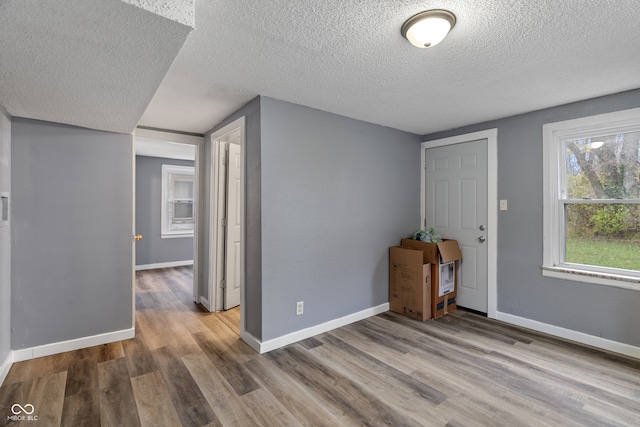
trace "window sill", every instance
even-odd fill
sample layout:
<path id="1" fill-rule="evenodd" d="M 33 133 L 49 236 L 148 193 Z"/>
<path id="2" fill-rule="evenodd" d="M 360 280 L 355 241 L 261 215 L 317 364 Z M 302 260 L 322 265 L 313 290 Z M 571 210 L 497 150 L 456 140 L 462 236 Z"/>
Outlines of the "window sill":
<path id="1" fill-rule="evenodd" d="M 166 234 L 161 234 L 161 239 L 165 239 L 169 238 L 169 239 L 173 238 L 177 238 L 194 237 L 194 233 L 192 232 L 188 233 L 184 233 Z"/>
<path id="2" fill-rule="evenodd" d="M 542 266 L 542 272 L 543 276 L 567 280 L 615 287 L 632 290 L 640 291 L 640 278 L 637 277 L 588 271 L 558 266 Z"/>

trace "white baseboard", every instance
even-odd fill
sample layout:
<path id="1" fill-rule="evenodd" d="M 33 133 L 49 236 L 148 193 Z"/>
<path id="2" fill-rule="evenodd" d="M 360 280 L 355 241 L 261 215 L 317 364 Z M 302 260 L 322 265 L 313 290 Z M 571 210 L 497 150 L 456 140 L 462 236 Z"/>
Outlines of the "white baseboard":
<path id="1" fill-rule="evenodd" d="M 598 348 L 605 350 L 640 359 L 640 347 L 636 347 L 631 345 L 610 340 L 603 338 L 564 328 L 521 317 L 506 313 L 497 312 L 497 319 L 508 323 L 559 337 Z"/>
<path id="2" fill-rule="evenodd" d="M 136 265 L 135 270 L 138 271 L 154 269 L 186 266 L 195 264 L 193 260 L 185 260 L 183 261 L 179 261 L 160 263 L 148 264 L 140 265 Z"/>
<path id="3" fill-rule="evenodd" d="M 208 299 L 207 299 L 202 296 L 200 296 L 200 304 L 201 304 L 209 311 L 211 311 L 210 307 L 210 303 L 209 303 Z"/>
<path id="4" fill-rule="evenodd" d="M 2 385 L 14 361 L 14 352 L 12 351 L 11 350 L 5 359 L 0 365 L 0 386 Z"/>
<path id="5" fill-rule="evenodd" d="M 246 343 L 253 349 L 257 352 L 261 354 L 265 352 L 261 350 L 261 341 L 256 338 L 252 335 L 246 331 L 241 331 L 240 338 Z"/>
<path id="6" fill-rule="evenodd" d="M 355 313 L 314 326 L 297 331 L 272 339 L 262 342 L 246 332 L 241 333 L 241 338 L 250 346 L 259 353 L 262 354 L 285 346 L 349 324 L 383 313 L 389 310 L 389 303 L 385 303 L 378 306 L 369 308 Z"/>
<path id="7" fill-rule="evenodd" d="M 23 349 L 13 351 L 14 362 L 18 362 L 70 351 L 76 350 L 123 340 L 134 338 L 135 334 L 135 328 L 128 329 L 112 332 L 86 337 L 71 340 L 59 342 Z"/>

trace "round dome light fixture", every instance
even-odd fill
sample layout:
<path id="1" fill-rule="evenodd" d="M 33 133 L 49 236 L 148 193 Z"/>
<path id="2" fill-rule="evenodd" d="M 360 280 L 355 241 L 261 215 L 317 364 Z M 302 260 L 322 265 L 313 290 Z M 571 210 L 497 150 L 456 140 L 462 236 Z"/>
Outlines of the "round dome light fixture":
<path id="1" fill-rule="evenodd" d="M 419 48 L 426 48 L 434 46 L 441 42 L 455 25 L 456 21 L 455 15 L 447 10 L 436 9 L 421 12 L 408 19 L 403 25 L 401 29 L 402 34 L 410 43 Z"/>

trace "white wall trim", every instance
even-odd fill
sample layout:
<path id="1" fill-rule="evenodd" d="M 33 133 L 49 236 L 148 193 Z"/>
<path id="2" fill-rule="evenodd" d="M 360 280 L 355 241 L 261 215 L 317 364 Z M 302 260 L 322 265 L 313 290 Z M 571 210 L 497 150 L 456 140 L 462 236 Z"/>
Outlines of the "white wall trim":
<path id="1" fill-rule="evenodd" d="M 208 295 L 211 311 L 220 310 L 224 307 L 224 296 L 222 288 L 218 284 L 223 278 L 220 262 L 224 259 L 219 251 L 220 230 L 219 226 L 220 220 L 218 213 L 220 166 L 218 162 L 218 158 L 221 142 L 225 142 L 225 136 L 239 129 L 240 133 L 241 159 L 241 178 L 240 201 L 241 206 L 240 255 L 240 335 L 246 342 L 255 344 L 256 339 L 246 332 L 246 295 L 246 285 L 245 281 L 246 273 L 246 189 L 247 180 L 246 163 L 246 118 L 242 116 L 212 133 L 210 137 L 211 151 L 210 185 L 211 193 L 209 209 L 210 209 L 209 224 L 209 260 L 208 283 L 204 285 L 208 287 Z"/>
<path id="2" fill-rule="evenodd" d="M 487 140 L 487 233 L 488 256 L 487 263 L 487 314 L 489 318 L 495 319 L 497 314 L 497 262 L 498 220 L 498 154 L 497 145 L 498 129 L 494 128 L 435 140 L 421 142 L 421 191 L 420 195 L 421 205 L 421 220 L 420 229 L 424 227 L 426 216 L 426 162 L 425 149 L 433 148 L 485 139 Z"/>
<path id="3" fill-rule="evenodd" d="M 131 228 L 132 232 L 131 247 L 132 252 L 131 255 L 131 308 L 132 312 L 131 323 L 131 328 L 135 329 L 136 319 L 136 294 L 135 290 L 136 286 L 136 241 L 137 243 L 136 237 L 137 233 L 136 228 L 136 168 L 135 145 L 135 135 L 132 135 L 131 140 L 131 149 L 132 155 L 131 160 L 132 176 L 131 180 L 132 190 Z"/>
<path id="4" fill-rule="evenodd" d="M 546 266 L 542 266 L 542 272 L 543 276 L 574 281 L 579 281 L 583 283 L 588 283 L 606 286 L 611 286 L 629 290 L 640 291 L 640 277 L 634 276 L 627 276 L 619 274 L 607 274 L 594 271 L 586 271 L 581 269 L 557 266 L 552 267 Z"/>
<path id="5" fill-rule="evenodd" d="M 246 332 L 241 334 L 241 338 L 250 346 L 255 350 L 261 354 L 280 348 L 285 346 L 347 325 L 385 312 L 389 311 L 389 303 L 385 303 L 380 305 L 366 309 L 314 326 L 297 331 L 272 339 L 262 342 Z"/>
<path id="6" fill-rule="evenodd" d="M 566 339 L 601 349 L 640 359 L 640 347 L 614 341 L 599 337 L 568 329 L 513 315 L 507 313 L 497 312 L 497 320 L 537 331 Z"/>
<path id="7" fill-rule="evenodd" d="M 109 343 L 134 338 L 135 334 L 135 328 L 128 329 L 91 336 L 64 341 L 23 349 L 13 351 L 14 362 L 18 362 L 80 349 Z"/>
<path id="8" fill-rule="evenodd" d="M 200 304 L 202 304 L 209 312 L 211 311 L 210 304 L 209 300 L 204 297 L 205 296 L 200 296 Z"/>
<path id="9" fill-rule="evenodd" d="M 178 261 L 161 263 L 157 263 L 141 265 L 137 265 L 135 268 L 136 271 L 156 269 L 163 268 L 167 268 L 184 266 L 193 265 L 195 260 L 185 260 L 183 261 Z"/>
<path id="10" fill-rule="evenodd" d="M 266 351 L 261 351 L 261 346 L 262 344 L 260 340 L 256 338 L 248 332 L 245 330 L 246 331 L 241 331 L 240 338 L 247 344 L 255 351 L 261 354 L 265 352 Z"/>
<path id="11" fill-rule="evenodd" d="M 161 234 L 161 239 L 165 239 L 184 238 L 193 238 L 195 234 L 192 230 L 188 233 L 184 233 L 174 232 L 169 233 Z"/>
<path id="12" fill-rule="evenodd" d="M 0 366 L 0 386 L 2 385 L 14 361 L 14 352 L 12 351 L 11 350 L 5 359 Z"/>
<path id="13" fill-rule="evenodd" d="M 224 309 L 224 290 L 220 283 L 224 280 L 225 256 L 225 227 L 222 223 L 226 216 L 226 195 L 227 167 L 225 158 L 227 157 L 227 142 L 223 140 L 217 140 L 211 139 L 211 159 L 210 186 L 211 192 L 210 205 L 209 252 L 210 256 L 209 271 L 208 296 L 212 306 L 210 312 Z"/>

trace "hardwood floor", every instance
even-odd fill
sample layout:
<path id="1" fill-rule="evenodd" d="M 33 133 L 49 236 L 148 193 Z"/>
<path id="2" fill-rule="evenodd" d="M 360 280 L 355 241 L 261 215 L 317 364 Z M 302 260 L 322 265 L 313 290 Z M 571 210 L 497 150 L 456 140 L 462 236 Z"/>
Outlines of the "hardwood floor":
<path id="1" fill-rule="evenodd" d="M 419 322 L 389 312 L 260 356 L 239 339 L 239 309 L 218 313 L 206 313 L 191 301 L 191 272 L 188 267 L 141 272 L 137 273 L 136 314 L 136 338 L 14 364 L 0 390 L 0 425 L 77 426 L 352 426 L 364 425 L 420 426 L 640 426 L 640 360 L 624 357 L 511 326 L 460 310 L 435 321 Z M 9 420 L 13 403 L 33 404 L 37 422 Z"/>

